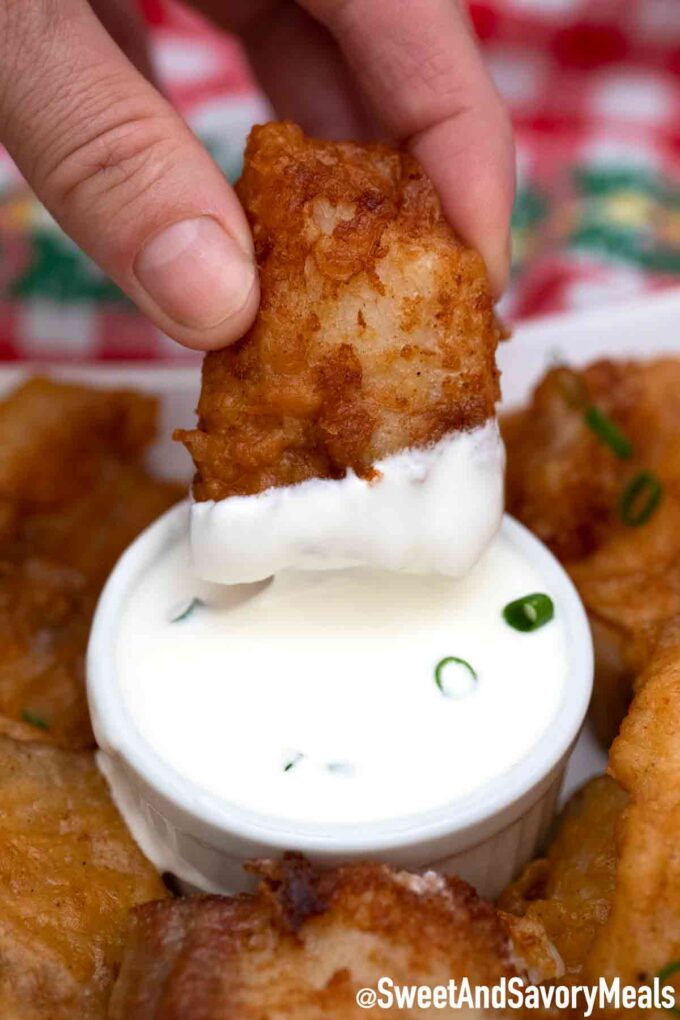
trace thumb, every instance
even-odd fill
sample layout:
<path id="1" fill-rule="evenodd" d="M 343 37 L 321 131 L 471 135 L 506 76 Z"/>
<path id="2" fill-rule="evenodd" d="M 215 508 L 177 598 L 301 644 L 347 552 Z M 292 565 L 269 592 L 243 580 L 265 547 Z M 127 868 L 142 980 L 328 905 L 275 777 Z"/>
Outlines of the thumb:
<path id="1" fill-rule="evenodd" d="M 250 232 L 240 204 L 216 164 L 172 108 L 129 62 L 104 29 L 85 0 L 0 0 L 0 137 L 40 199 L 66 231 L 162 330 L 186 346 L 205 350 L 223 346 L 244 334 L 255 315 L 259 294 Z"/>

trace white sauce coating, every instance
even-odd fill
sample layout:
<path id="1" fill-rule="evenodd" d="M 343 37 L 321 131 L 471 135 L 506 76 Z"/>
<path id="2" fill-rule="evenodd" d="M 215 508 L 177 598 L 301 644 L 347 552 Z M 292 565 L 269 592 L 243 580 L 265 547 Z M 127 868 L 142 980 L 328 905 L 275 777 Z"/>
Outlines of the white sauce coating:
<path id="1" fill-rule="evenodd" d="M 272 488 L 260 494 L 194 503 L 191 514 L 192 561 L 196 574 L 206 580 L 229 584 L 262 580 L 285 569 L 324 570 L 364 565 L 399 572 L 463 576 L 477 561 L 500 526 L 503 509 L 504 450 L 495 418 L 475 430 L 449 434 L 431 448 L 406 450 L 375 464 L 382 477 L 371 482 L 358 478 L 352 471 L 342 480 L 313 479 L 295 486 Z"/>
<path id="2" fill-rule="evenodd" d="M 125 709 L 141 736 L 167 764 L 210 796 L 266 817 L 323 826 L 396 819 L 455 803 L 497 779 L 529 753 L 558 716 L 567 674 L 566 629 L 557 603 L 554 620 L 532 633 L 518 633 L 503 620 L 502 609 L 507 602 L 533 592 L 550 591 L 546 581 L 504 531 L 465 578 L 395 574 L 366 569 L 320 572 L 286 571 L 267 583 L 229 588 L 194 579 L 187 540 L 180 540 L 153 563 L 131 594 L 120 624 L 115 661 Z M 464 667 L 451 664 L 442 670 L 444 693 L 435 684 L 435 666 L 446 656 L 462 657 L 476 669 L 477 683 Z M 204 602 L 173 624 L 195 597 Z"/>

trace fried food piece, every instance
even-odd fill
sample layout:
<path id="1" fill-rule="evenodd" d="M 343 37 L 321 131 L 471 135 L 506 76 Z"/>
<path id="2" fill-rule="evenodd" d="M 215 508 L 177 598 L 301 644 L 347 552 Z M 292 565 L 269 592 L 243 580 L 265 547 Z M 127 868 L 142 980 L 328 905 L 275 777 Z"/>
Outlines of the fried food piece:
<path id="1" fill-rule="evenodd" d="M 447 224 L 433 186 L 411 156 L 385 146 L 310 140 L 291 123 L 254 127 L 247 146 L 244 172 L 237 189 L 253 230 L 262 291 L 261 307 L 254 326 L 239 343 L 205 356 L 197 430 L 176 432 L 192 454 L 196 467 L 194 497 L 200 501 L 250 494 L 315 478 L 342 478 L 350 470 L 370 479 L 374 462 L 406 448 L 433 443 L 450 431 L 475 428 L 491 417 L 499 394 L 495 351 L 500 334 L 481 257 L 461 244 Z"/>
<path id="2" fill-rule="evenodd" d="M 55 503 L 68 499 L 75 491 L 86 486 L 97 468 L 100 455 L 105 454 L 127 461 L 137 458 L 153 438 L 155 431 L 156 408 L 154 399 L 129 391 L 105 391 L 37 377 L 28 380 L 0 403 L 0 499 L 29 504 Z"/>
<path id="3" fill-rule="evenodd" d="M 623 983 L 645 983 L 667 965 L 680 960 L 680 857 L 678 851 L 680 835 L 680 616 L 663 626 L 653 657 L 638 680 L 636 696 L 610 753 L 609 771 L 629 794 L 631 801 L 622 818 L 618 865 L 611 911 L 605 924 L 600 929 L 585 967 L 586 976 L 620 977 Z"/>
<path id="4" fill-rule="evenodd" d="M 649 662 L 637 681 L 634 701 L 609 755 L 609 776 L 591 781 L 570 805 L 546 859 L 532 862 L 518 881 L 506 890 L 498 903 L 502 909 L 541 922 L 565 960 L 573 980 L 594 984 L 602 977 L 610 983 L 618 977 L 623 985 L 646 985 L 669 965 L 680 961 L 680 862 L 677 851 L 680 816 L 680 617 L 676 617 L 648 636 Z M 601 1015 L 629 1016 L 630 1010 L 619 1013 L 612 1009 Z M 677 986 L 677 972 L 668 979 Z"/>
<path id="5" fill-rule="evenodd" d="M 114 563 L 134 537 L 181 496 L 181 487 L 151 478 L 138 461 L 154 434 L 155 401 L 135 394 L 94 390 L 37 379 L 27 383 L 0 405 L 0 713 L 33 726 L 35 734 L 71 749 L 94 744 L 84 690 L 84 657 L 91 619 L 100 589 Z"/>
<path id="6" fill-rule="evenodd" d="M 624 482 L 642 468 L 655 471 L 671 490 L 663 502 L 678 510 L 677 484 L 680 477 L 680 408 L 676 399 L 680 383 L 680 359 L 663 359 L 647 363 L 599 361 L 578 373 L 561 367 L 550 371 L 537 388 L 529 408 L 507 418 L 502 424 L 509 455 L 507 477 L 509 508 L 565 562 L 576 563 L 589 557 L 616 537 L 642 536 L 645 531 L 628 529 L 619 519 L 618 504 Z M 588 402 L 595 405 L 614 422 L 633 445 L 633 456 L 628 459 L 618 459 L 599 435 L 585 424 L 583 409 Z M 582 394 L 574 393 L 575 387 L 581 387 Z M 658 513 L 649 521 L 659 521 Z"/>
<path id="7" fill-rule="evenodd" d="M 120 961 L 128 912 L 133 906 L 166 896 L 164 885 L 132 841 L 89 752 L 68 752 L 53 747 L 18 742 L 0 735 L 0 1015 L 7 1020 L 105 1020 L 108 996 Z"/>
<path id="8" fill-rule="evenodd" d="M 389 975 L 397 983 L 441 984 L 467 976 L 472 984 L 491 985 L 515 973 L 510 944 L 493 906 L 482 902 L 464 882 L 430 873 L 420 877 L 376 864 L 358 865 L 320 873 L 292 854 L 282 865 L 264 865 L 265 879 L 257 895 L 234 898 L 202 897 L 149 905 L 134 912 L 122 968 L 111 1000 L 110 1020 L 170 1020 L 204 1017 L 214 1020 L 278 1018 L 345 1020 L 366 1015 L 354 1001 L 358 988 L 376 986 L 381 975 Z M 420 1011 L 393 1008 L 379 1011 L 386 1016 L 419 1016 Z M 455 1010 L 438 1010 L 444 1016 L 459 1015 Z"/>
<path id="9" fill-rule="evenodd" d="M 517 881 L 506 889 L 499 900 L 499 907 L 508 913 L 524 917 L 541 924 L 563 960 L 567 973 L 578 973 L 591 947 L 596 934 L 608 917 L 614 889 L 614 878 L 617 859 L 616 846 L 616 832 L 620 817 L 628 798 L 616 781 L 607 775 L 592 780 L 570 800 L 559 821 L 555 837 L 545 857 L 532 861 Z"/>
<path id="10" fill-rule="evenodd" d="M 649 363 L 596 362 L 577 376 L 562 368 L 550 372 L 539 386 L 528 409 L 508 418 L 502 425 L 508 451 L 507 508 L 549 545 L 568 569 L 586 606 L 593 628 L 596 652 L 596 686 L 592 709 L 597 730 L 607 747 L 614 737 L 630 699 L 633 679 L 640 664 L 638 649 L 646 630 L 680 611 L 680 400 L 680 359 L 663 359 Z M 619 503 L 625 485 L 642 470 L 654 472 L 664 487 L 661 502 L 646 523 L 633 528 L 620 520 Z M 584 422 L 582 400 L 573 400 L 574 378 L 588 399 L 609 417 L 633 444 L 632 458 L 620 459 Z"/>
<path id="11" fill-rule="evenodd" d="M 85 576 L 91 588 L 98 592 L 123 551 L 144 529 L 185 494 L 185 489 L 177 484 L 153 478 L 140 464 L 120 462 L 112 458 L 101 457 L 90 485 L 75 497 L 51 512 L 46 511 L 25 517 L 21 531 L 21 542 L 40 555 L 53 558 Z"/>
<path id="12" fill-rule="evenodd" d="M 93 744 L 93 739 L 84 689 L 84 657 L 95 599 L 83 574 L 53 561 L 34 557 L 0 562 L 0 712 L 16 720 L 26 722 L 52 741 L 63 746 L 79 747 Z"/>

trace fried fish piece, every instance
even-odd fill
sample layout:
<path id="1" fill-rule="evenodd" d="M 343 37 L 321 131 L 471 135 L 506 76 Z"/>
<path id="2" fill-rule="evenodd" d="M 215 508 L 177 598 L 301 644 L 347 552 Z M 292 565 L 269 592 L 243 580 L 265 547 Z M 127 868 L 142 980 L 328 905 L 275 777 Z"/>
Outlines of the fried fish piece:
<path id="1" fill-rule="evenodd" d="M 573 981 L 594 985 L 603 977 L 611 984 L 617 977 L 623 985 L 649 986 L 655 976 L 666 973 L 668 982 L 680 986 L 680 860 L 677 852 L 680 820 L 680 616 L 657 627 L 656 637 L 648 634 L 646 666 L 636 682 L 636 695 L 609 756 L 609 775 L 592 780 L 570 805 L 546 858 L 533 861 L 518 880 L 503 893 L 498 907 L 520 916 L 541 922 L 563 957 Z M 607 1008 L 598 1011 L 596 1016 L 664 1016 L 665 1012 Z"/>
<path id="2" fill-rule="evenodd" d="M 602 776 L 591 781 L 569 801 L 559 820 L 554 838 L 545 857 L 533 860 L 517 880 L 502 893 L 498 905 L 501 910 L 540 923 L 561 956 L 568 974 L 579 973 L 599 930 L 608 917 L 612 901 L 617 860 L 616 830 L 629 797 L 612 777 Z"/>
<path id="3" fill-rule="evenodd" d="M 104 391 L 37 379 L 28 382 L 0 404 L 0 713 L 38 728 L 52 741 L 64 747 L 83 748 L 94 743 L 84 692 L 84 657 L 90 624 L 98 593 L 115 561 L 137 534 L 181 497 L 181 487 L 150 477 L 139 461 L 154 434 L 156 401 L 133 393 Z"/>
<path id="4" fill-rule="evenodd" d="M 90 484 L 71 499 L 50 511 L 46 510 L 23 517 L 19 543 L 41 556 L 51 558 L 84 575 L 91 589 L 98 593 L 122 552 L 153 521 L 186 494 L 185 488 L 175 483 L 153 477 L 138 463 L 128 463 L 102 455 Z"/>
<path id="5" fill-rule="evenodd" d="M 319 873 L 299 857 L 291 855 L 281 864 L 261 864 L 265 878 L 257 895 L 234 898 L 200 897 L 146 906 L 134 911 L 122 968 L 111 999 L 110 1020 L 175 1020 L 204 1017 L 214 1020 L 278 1018 L 345 1020 L 366 1015 L 355 1001 L 358 989 L 377 986 L 378 978 L 387 974 L 398 984 L 444 984 L 467 976 L 473 985 L 490 985 L 517 973 L 513 962 L 512 947 L 494 908 L 478 899 L 473 890 L 460 880 L 435 874 L 413 875 L 376 864 L 355 865 Z M 420 1010 L 393 1007 L 379 1011 L 386 1016 L 419 1016 Z M 458 1016 L 458 1011 L 442 1008 L 437 1015 Z"/>
<path id="6" fill-rule="evenodd" d="M 680 611 L 680 400 L 680 359 L 665 358 L 649 363 L 599 361 L 577 374 L 562 368 L 551 371 L 539 385 L 528 408 L 510 417 L 502 424 L 508 452 L 507 491 L 508 509 L 548 544 L 563 562 L 579 590 L 592 623 L 596 652 L 596 684 L 592 710 L 597 730 L 607 747 L 613 739 L 630 700 L 633 679 L 641 661 L 637 650 L 646 630 Z M 653 473 L 662 485 L 662 500 L 645 523 L 631 528 L 620 519 L 620 502 L 626 485 L 642 471 Z M 632 456 L 622 459 L 584 422 L 584 403 L 596 405 L 632 444 Z"/>
<path id="7" fill-rule="evenodd" d="M 0 712 L 13 719 L 31 725 L 48 739 L 62 746 L 78 747 L 92 745 L 93 739 L 84 688 L 84 658 L 95 597 L 81 573 L 51 560 L 30 556 L 19 560 L 0 560 Z"/>
<path id="8" fill-rule="evenodd" d="M 161 880 L 136 847 L 111 800 L 91 753 L 66 751 L 50 746 L 19 742 L 0 735 L 0 1015 L 6 1020 L 105 1020 L 108 998 L 121 958 L 128 911 L 135 905 L 167 896 Z M 15 737 L 22 724 L 12 724 Z"/>
<path id="9" fill-rule="evenodd" d="M 630 804 L 622 817 L 618 860 L 611 911 L 597 935 L 584 970 L 587 977 L 621 978 L 623 984 L 645 984 L 668 965 L 680 962 L 680 832 L 680 616 L 664 625 L 649 663 L 637 681 L 634 701 L 610 753 L 609 770 L 630 796 Z M 670 980 L 678 987 L 677 972 Z"/>
<path id="10" fill-rule="evenodd" d="M 64 501 L 87 484 L 97 470 L 99 457 L 104 453 L 126 461 L 137 459 L 153 438 L 156 424 L 156 404 L 152 398 L 131 391 L 105 390 L 59 382 L 48 378 L 36 377 L 27 380 L 0 403 L 0 499 L 25 504 L 51 504 Z"/>
<path id="11" fill-rule="evenodd" d="M 194 497 L 199 501 L 251 494 L 316 478 L 343 478 L 350 468 L 360 477 L 371 478 L 373 462 L 407 448 L 434 443 L 452 430 L 473 429 L 492 417 L 499 393 L 495 351 L 500 336 L 482 258 L 458 241 L 444 217 L 435 189 L 411 155 L 384 146 L 309 140 L 294 124 L 286 123 L 253 128 L 246 150 L 244 171 L 237 189 L 253 230 L 263 298 L 255 324 L 240 342 L 205 356 L 198 429 L 175 433 L 188 447 L 196 466 Z"/>

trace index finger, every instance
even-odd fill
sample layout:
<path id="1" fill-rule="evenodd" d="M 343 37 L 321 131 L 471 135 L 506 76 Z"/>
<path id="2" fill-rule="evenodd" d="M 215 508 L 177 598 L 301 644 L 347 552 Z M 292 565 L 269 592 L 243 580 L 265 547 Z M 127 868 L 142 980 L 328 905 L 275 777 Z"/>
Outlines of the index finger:
<path id="1" fill-rule="evenodd" d="M 465 15 L 454 0 L 300 0 L 303 6 L 332 30 L 363 88 L 391 132 L 413 152 L 435 184 L 450 222 L 466 242 L 479 250 L 485 260 L 494 292 L 501 293 L 507 280 L 509 264 L 509 229 L 515 182 L 512 134 L 506 111 L 485 68 Z"/>

